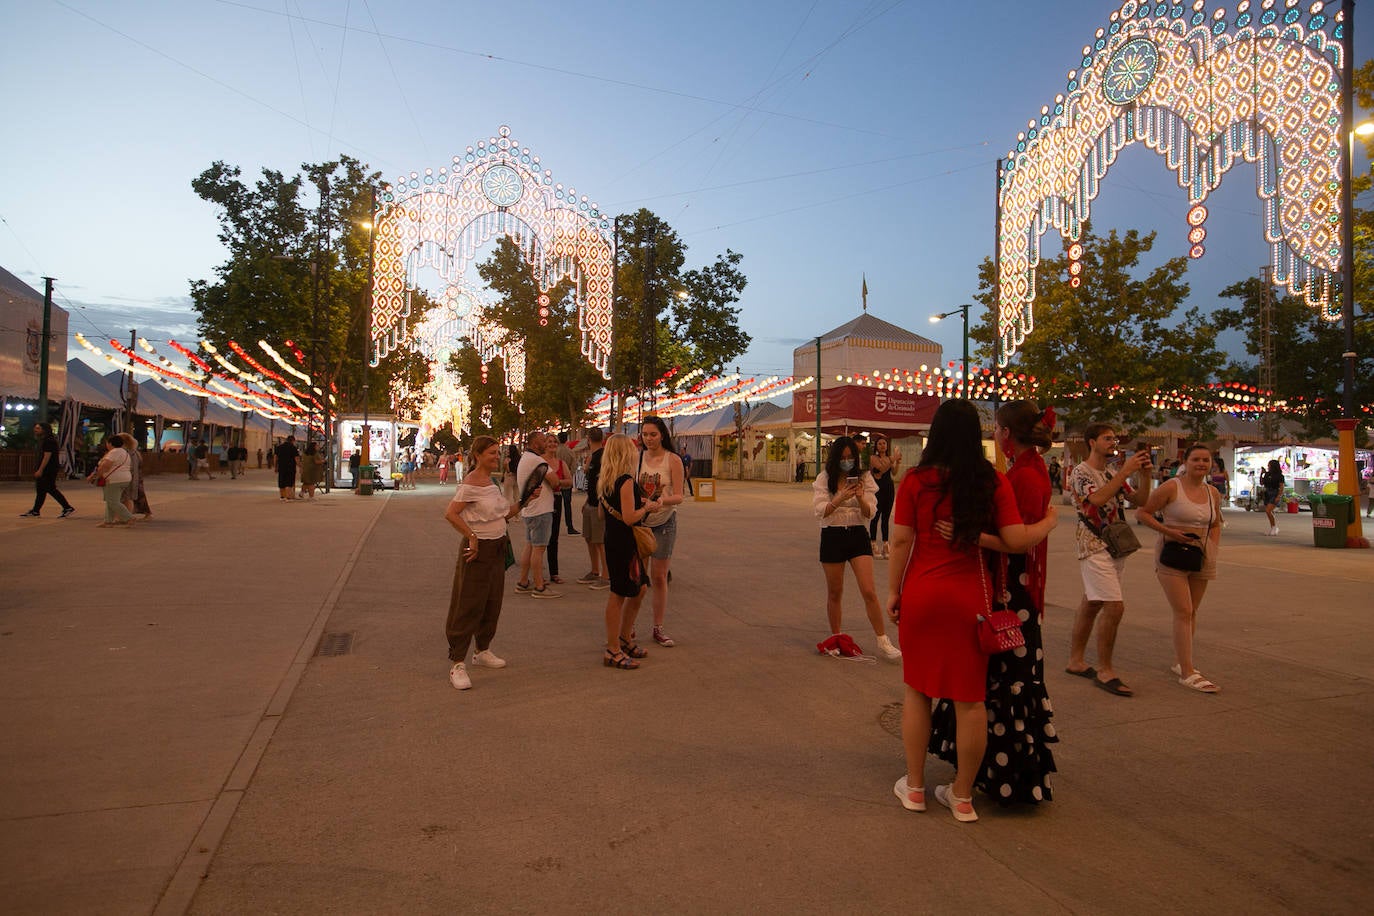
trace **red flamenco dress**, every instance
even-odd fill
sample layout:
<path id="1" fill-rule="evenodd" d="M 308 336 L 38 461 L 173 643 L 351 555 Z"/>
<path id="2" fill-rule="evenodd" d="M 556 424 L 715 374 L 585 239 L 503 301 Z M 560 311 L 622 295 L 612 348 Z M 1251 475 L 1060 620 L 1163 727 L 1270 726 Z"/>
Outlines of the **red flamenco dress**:
<path id="1" fill-rule="evenodd" d="M 902 581 L 899 631 L 903 654 L 903 680 L 909 687 L 927 696 L 963 702 L 982 702 L 985 695 L 988 659 L 980 650 L 976 635 L 977 616 L 986 610 L 985 594 L 991 594 L 980 550 L 947 541 L 934 531 L 937 520 L 952 521 L 952 494 L 942 493 L 943 470 L 931 467 L 917 468 L 904 477 L 894 504 L 894 522 L 913 529 L 912 553 Z M 1005 478 L 998 474 L 995 498 L 995 524 L 999 526 L 1020 523 L 1012 491 Z"/>
<path id="2" fill-rule="evenodd" d="M 1059 741 L 1052 721 L 1053 709 L 1045 686 L 1041 625 L 1043 621 L 1047 542 L 1043 542 L 1024 555 L 985 554 L 996 571 L 997 589 L 993 594 L 994 602 L 1017 612 L 1026 646 L 989 658 L 985 704 L 988 710 L 989 733 L 987 748 L 975 786 L 1004 806 L 1019 803 L 1033 804 L 1053 799 L 1048 775 L 1057 771 L 1050 745 Z M 1007 475 L 1022 518 L 1030 525 L 1045 517 L 1051 496 L 1051 483 L 1042 456 L 1033 448 L 1019 454 Z M 954 710 L 950 703 L 940 702 L 934 710 L 929 752 L 953 764 L 956 760 Z"/>

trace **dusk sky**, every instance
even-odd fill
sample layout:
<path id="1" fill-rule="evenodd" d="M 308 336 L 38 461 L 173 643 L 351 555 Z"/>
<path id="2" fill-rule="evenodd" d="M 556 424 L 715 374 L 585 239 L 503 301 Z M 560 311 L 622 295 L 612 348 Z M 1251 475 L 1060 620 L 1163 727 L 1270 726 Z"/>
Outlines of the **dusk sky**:
<path id="1" fill-rule="evenodd" d="M 790 374 L 793 348 L 859 314 L 861 277 L 867 277 L 871 313 L 941 342 L 949 359 L 961 346 L 958 317 L 931 325 L 928 316 L 967 301 L 976 288 L 976 267 L 993 247 L 994 166 L 1032 116 L 1064 89 L 1067 73 L 1119 3 L 1104 0 L 926 2 L 922 0 L 715 0 L 506 4 L 371 0 L 0 0 L 5 34 L 0 105 L 6 136 L 0 163 L 0 264 L 41 290 L 44 273 L 58 278 L 58 303 L 72 311 L 71 329 L 92 336 L 196 339 L 187 288 L 224 259 L 213 208 L 192 193 L 190 181 L 216 159 L 240 166 L 250 181 L 265 167 L 287 171 L 346 152 L 390 177 L 440 166 L 504 124 L 563 182 L 615 214 L 648 206 L 675 227 L 688 245 L 688 267 L 706 264 L 727 247 L 743 254 L 742 326 L 755 340 L 739 366 L 749 374 Z M 1136 145 L 1109 172 L 1092 212 L 1094 230 L 1160 229 L 1152 263 L 1186 253 L 1185 196 L 1157 154 Z M 1257 273 L 1266 260 L 1253 167 L 1238 165 L 1209 200 L 1207 255 L 1189 268 L 1192 301 L 1209 311 L 1222 287 Z M 1357 36 L 1355 63 L 1367 60 L 1374 29 L 1373 6 Z"/>

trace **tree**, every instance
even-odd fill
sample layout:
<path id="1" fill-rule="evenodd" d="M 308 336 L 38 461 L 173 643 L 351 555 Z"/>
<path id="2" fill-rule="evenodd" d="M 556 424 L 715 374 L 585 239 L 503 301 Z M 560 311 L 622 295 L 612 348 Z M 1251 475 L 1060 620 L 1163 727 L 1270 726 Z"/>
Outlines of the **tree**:
<path id="1" fill-rule="evenodd" d="M 1306 435 L 1315 438 L 1333 435 L 1332 420 L 1342 416 L 1344 332 L 1342 324 L 1325 320 L 1300 298 L 1275 293 L 1271 324 L 1274 344 L 1275 396 L 1301 411 L 1300 416 Z M 1220 296 L 1240 301 L 1238 306 L 1218 309 L 1212 318 L 1219 328 L 1243 332 L 1246 352 L 1256 357 L 1261 353 L 1261 312 L 1264 292 L 1261 279 L 1251 278 L 1228 286 Z M 1356 353 L 1364 355 L 1356 363 L 1356 404 L 1366 404 L 1374 399 L 1374 329 L 1368 321 L 1356 321 Z M 1257 362 L 1232 364 L 1230 371 L 1238 380 L 1259 384 L 1259 370 Z"/>
<path id="2" fill-rule="evenodd" d="M 687 247 L 671 227 L 646 208 L 618 218 L 620 251 L 616 285 L 613 387 L 622 391 L 645 388 L 675 366 L 715 373 L 748 349 L 752 337 L 739 328 L 737 303 L 748 281 L 739 269 L 743 255 L 728 249 L 707 266 L 684 271 Z"/>
<path id="3" fill-rule="evenodd" d="M 305 174 L 288 177 L 276 170 L 264 169 L 260 179 L 250 186 L 241 179 L 241 169 L 218 160 L 191 182 L 196 195 L 217 207 L 221 239 L 230 257 L 215 270 L 215 280 L 191 280 L 191 295 L 201 335 L 219 347 L 231 339 L 250 349 L 263 339 L 277 346 L 290 339 L 311 357 L 307 369 L 338 386 L 344 408 L 362 410 L 362 365 L 368 351 L 368 329 L 365 325 L 369 236 L 363 225 L 371 216 L 372 184 L 381 177 L 350 156 L 341 156 L 335 161 L 300 166 Z M 372 375 L 370 406 L 375 410 L 389 409 L 386 363 Z"/>
<path id="4" fill-rule="evenodd" d="M 1216 329 L 1194 308 L 1187 309 L 1178 322 L 1175 315 L 1190 289 L 1184 281 L 1186 258 L 1172 258 L 1140 280 L 1131 276 L 1142 255 L 1150 251 L 1156 235 L 1129 230 L 1121 237 L 1112 229 L 1106 238 L 1095 235 L 1086 223 L 1081 240 L 1083 247 L 1081 285 L 1075 289 L 1070 285 L 1067 255 L 1041 261 L 1036 276 L 1035 327 L 1010 362 L 1014 371 L 1035 377 L 1041 385 L 1037 399 L 1054 405 L 1069 429 L 1080 430 L 1093 421 L 1110 422 L 1126 430 L 1157 418 L 1156 411 L 1138 393 L 1205 383 L 1220 357 L 1215 347 Z M 970 336 L 979 342 L 979 359 L 992 360 L 994 270 L 989 258 L 980 267 L 980 293 L 975 297 L 989 308 Z"/>

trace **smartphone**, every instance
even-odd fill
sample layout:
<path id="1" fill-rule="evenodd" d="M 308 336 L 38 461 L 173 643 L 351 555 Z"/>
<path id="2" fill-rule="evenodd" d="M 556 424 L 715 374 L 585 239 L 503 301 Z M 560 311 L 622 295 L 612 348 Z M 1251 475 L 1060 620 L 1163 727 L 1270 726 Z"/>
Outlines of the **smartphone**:
<path id="1" fill-rule="evenodd" d="M 858 477 L 854 476 L 846 477 L 846 485 L 850 487 L 857 485 L 858 481 Z"/>

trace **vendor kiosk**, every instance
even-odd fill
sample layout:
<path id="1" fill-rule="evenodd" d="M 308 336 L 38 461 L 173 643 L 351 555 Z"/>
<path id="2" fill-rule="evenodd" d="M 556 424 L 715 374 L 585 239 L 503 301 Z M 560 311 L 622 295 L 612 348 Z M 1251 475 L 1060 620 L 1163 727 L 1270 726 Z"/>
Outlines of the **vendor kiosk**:
<path id="1" fill-rule="evenodd" d="M 391 474 L 399 472 L 400 449 L 397 444 L 419 428 L 418 422 L 398 419 L 392 415 L 370 415 L 367 421 L 371 436 L 369 460 L 386 486 L 395 489 L 396 483 Z M 335 452 L 339 466 L 335 468 L 335 478 L 341 486 L 356 487 L 350 460 L 354 453 L 361 451 L 364 431 L 362 414 L 348 414 L 339 417 L 335 425 L 337 440 Z"/>

